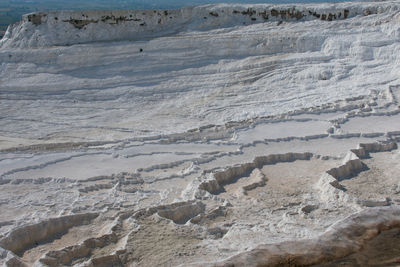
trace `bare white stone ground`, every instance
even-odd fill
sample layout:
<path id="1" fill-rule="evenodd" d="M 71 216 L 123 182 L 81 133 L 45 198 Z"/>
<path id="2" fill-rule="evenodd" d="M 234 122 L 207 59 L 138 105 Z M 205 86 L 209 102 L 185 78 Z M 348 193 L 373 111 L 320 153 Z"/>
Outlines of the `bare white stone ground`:
<path id="1" fill-rule="evenodd" d="M 303 264 L 314 264 L 344 256 L 334 245 L 333 236 L 344 236 L 342 249 L 351 252 L 357 251 L 356 243 L 361 246 L 380 231 L 399 227 L 399 186 L 400 94 L 398 60 L 399 38 L 399 3 L 388 1 L 375 3 L 350 3 L 334 5 L 267 6 L 216 5 L 176 11 L 116 12 L 110 14 L 99 12 L 79 13 L 57 12 L 25 16 L 23 22 L 12 27 L 0 44 L 0 76 L 0 263 L 9 266 L 185 266 L 191 263 L 224 265 L 234 262 L 246 265 L 264 262 L 273 265 L 274 256 L 291 255 L 308 258 L 301 249 L 313 243 L 323 257 Z M 366 231 L 359 241 L 353 232 L 358 222 Z M 110 26 L 119 30 L 108 36 Z M 132 40 L 132 34 L 139 33 L 140 40 Z M 58 35 L 60 28 L 68 33 L 63 37 Z M 264 257 L 257 258 L 260 247 Z M 172 24 L 176 32 L 167 31 Z"/>

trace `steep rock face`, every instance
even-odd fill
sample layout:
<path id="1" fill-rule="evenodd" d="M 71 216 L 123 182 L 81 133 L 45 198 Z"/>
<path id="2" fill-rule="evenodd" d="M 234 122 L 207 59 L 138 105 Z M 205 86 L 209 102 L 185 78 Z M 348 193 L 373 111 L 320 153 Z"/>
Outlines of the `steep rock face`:
<path id="1" fill-rule="evenodd" d="M 342 257 L 361 248 L 380 231 L 399 229 L 399 186 L 400 97 L 399 54 L 394 52 L 400 50 L 400 15 L 396 1 L 331 5 L 268 6 L 222 5 L 190 8 L 174 11 L 59 12 L 28 14 L 20 24 L 11 27 L 0 52 L 0 265 L 11 266 L 122 266 L 175 266 L 206 261 L 213 265 L 313 264 Z M 117 42 L 113 40 L 140 40 Z"/>
<path id="2" fill-rule="evenodd" d="M 307 108 L 350 97 L 366 95 L 372 90 L 384 90 L 398 85 L 399 74 L 398 67 L 399 53 L 392 53 L 399 48 L 399 4 L 395 2 L 374 2 L 370 3 L 349 3 L 334 5 L 270 5 L 216 5 L 188 8 L 172 11 L 114 11 L 60 12 L 27 15 L 22 22 L 10 28 L 7 36 L 1 42 L 0 55 L 1 95 L 10 105 L 1 105 L 7 118 L 24 117 L 4 124 L 20 127 L 17 137 L 58 135 L 62 131 L 57 121 L 63 121 L 81 132 L 79 121 L 86 120 L 86 125 L 95 128 L 101 125 L 104 136 L 111 137 L 115 131 L 134 131 L 133 136 L 148 136 L 177 133 L 167 138 L 180 138 L 179 133 L 207 125 L 225 123 L 284 113 L 303 108 Z M 102 109 L 112 107 L 112 112 L 99 113 L 96 104 L 87 106 L 72 119 L 70 111 L 81 109 L 81 102 L 102 101 Z M 46 125 L 33 129 L 27 121 L 39 117 L 46 117 Z M 20 100 L 43 100 L 38 110 Z M 322 14 L 336 14 L 336 20 L 322 20 Z M 51 110 L 55 107 L 66 110 L 53 114 Z M 190 138 L 197 138 L 198 132 L 192 132 Z M 110 42 L 113 40 L 140 40 L 134 41 Z M 221 138 L 217 132 L 211 139 Z M 59 101 L 66 101 L 67 105 L 60 105 Z M 63 46 L 78 43 L 86 44 Z M 105 141 L 100 138 L 92 141 Z"/>
<path id="3" fill-rule="evenodd" d="M 131 40 L 138 40 L 171 34 L 187 30 L 208 30 L 216 28 L 237 26 L 242 25 L 260 23 L 268 21 L 277 21 L 279 25 L 284 21 L 314 20 L 329 21 L 348 19 L 360 15 L 367 16 L 395 10 L 399 7 L 393 2 L 373 3 L 360 5 L 355 3 L 347 3 L 332 5 L 280 5 L 276 6 L 268 5 L 228 5 L 224 4 L 195 7 L 187 7 L 177 10 L 131 10 L 109 11 L 59 11 L 44 13 L 34 13 L 25 15 L 20 22 L 10 26 L 3 39 L 0 43 L 0 47 L 36 47 L 60 45 L 68 45 L 100 41 Z"/>

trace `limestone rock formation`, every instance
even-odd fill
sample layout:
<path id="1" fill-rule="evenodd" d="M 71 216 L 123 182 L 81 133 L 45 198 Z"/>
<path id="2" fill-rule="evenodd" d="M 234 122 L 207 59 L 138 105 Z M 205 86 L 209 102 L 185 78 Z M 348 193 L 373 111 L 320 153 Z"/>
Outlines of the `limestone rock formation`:
<path id="1" fill-rule="evenodd" d="M 255 5 L 224 4 L 193 7 L 176 10 L 55 12 L 26 14 L 18 24 L 10 26 L 0 45 L 0 265 L 9 266 L 271 266 L 303 265 L 333 266 L 346 262 L 363 266 L 382 264 L 389 266 L 398 263 L 400 220 L 400 150 L 400 77 L 399 64 L 400 36 L 400 4 L 395 1 L 329 4 Z"/>

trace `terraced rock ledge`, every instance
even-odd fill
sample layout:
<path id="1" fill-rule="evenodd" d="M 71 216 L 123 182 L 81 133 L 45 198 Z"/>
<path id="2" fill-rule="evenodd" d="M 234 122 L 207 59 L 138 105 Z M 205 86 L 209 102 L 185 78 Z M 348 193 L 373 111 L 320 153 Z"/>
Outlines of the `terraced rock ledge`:
<path id="1" fill-rule="evenodd" d="M 400 200 L 400 87 L 399 54 L 392 51 L 400 51 L 400 4 L 394 0 L 377 2 L 310 5 L 212 5 L 178 10 L 58 12 L 27 14 L 20 23 L 11 27 L 0 43 L 0 263 L 6 266 L 266 266 L 395 266 L 399 264 Z"/>

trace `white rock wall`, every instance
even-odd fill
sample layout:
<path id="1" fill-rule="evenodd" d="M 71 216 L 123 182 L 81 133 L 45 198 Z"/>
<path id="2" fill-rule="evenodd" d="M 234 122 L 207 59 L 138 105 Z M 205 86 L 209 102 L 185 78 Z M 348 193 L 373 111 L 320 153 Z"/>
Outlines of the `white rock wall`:
<path id="1" fill-rule="evenodd" d="M 4 37 L 0 42 L 0 47 L 37 47 L 83 43 L 102 41 L 131 40 L 138 40 L 171 34 L 187 30 L 206 30 L 272 21 L 282 22 L 282 21 L 315 20 L 328 21 L 348 19 L 359 15 L 363 16 L 398 10 L 398 6 L 395 2 L 373 3 L 368 4 L 348 3 L 335 4 L 305 5 L 298 6 L 294 5 L 231 5 L 225 4 L 194 7 L 187 7 L 177 10 L 131 10 L 109 11 L 57 11 L 45 13 L 35 13 L 24 15 L 21 21 L 9 27 Z M 309 42 L 305 46 L 310 47 Z"/>

